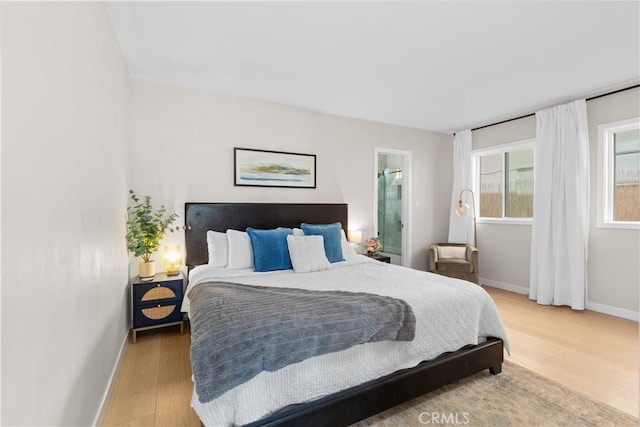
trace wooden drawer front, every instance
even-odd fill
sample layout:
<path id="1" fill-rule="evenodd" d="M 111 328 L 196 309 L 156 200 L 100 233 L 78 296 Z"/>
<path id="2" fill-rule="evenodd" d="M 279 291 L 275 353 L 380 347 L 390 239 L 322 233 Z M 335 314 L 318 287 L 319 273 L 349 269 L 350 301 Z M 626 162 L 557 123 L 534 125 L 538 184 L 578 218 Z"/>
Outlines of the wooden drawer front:
<path id="1" fill-rule="evenodd" d="M 134 303 L 147 303 L 157 301 L 182 300 L 182 279 L 173 281 L 153 282 L 142 284 L 137 284 L 133 285 L 134 299 Z"/>
<path id="2" fill-rule="evenodd" d="M 176 298 L 177 296 L 175 292 L 171 288 L 163 286 L 156 286 L 143 294 L 140 300 L 142 302 L 155 301 L 155 300 Z"/>
<path id="3" fill-rule="evenodd" d="M 161 304 L 141 305 L 134 308 L 134 328 L 149 326 L 173 322 L 179 321 L 183 320 L 183 315 L 180 310 L 180 302 L 167 303 L 165 302 Z"/>

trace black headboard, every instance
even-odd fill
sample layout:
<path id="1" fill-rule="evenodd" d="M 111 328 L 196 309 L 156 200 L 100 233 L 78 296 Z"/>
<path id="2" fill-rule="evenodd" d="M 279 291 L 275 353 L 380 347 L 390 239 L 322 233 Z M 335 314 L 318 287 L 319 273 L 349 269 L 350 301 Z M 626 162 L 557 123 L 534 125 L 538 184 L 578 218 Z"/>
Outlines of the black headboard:
<path id="1" fill-rule="evenodd" d="M 299 227 L 301 222 L 321 224 L 340 222 L 346 231 L 348 227 L 348 204 L 299 204 L 277 203 L 185 203 L 185 225 L 186 263 L 188 267 L 208 263 L 208 252 L 206 238 L 206 232 L 210 230 L 224 232 L 228 229 L 232 229 L 244 231 L 248 226 L 260 229 L 270 229 L 280 227 Z"/>

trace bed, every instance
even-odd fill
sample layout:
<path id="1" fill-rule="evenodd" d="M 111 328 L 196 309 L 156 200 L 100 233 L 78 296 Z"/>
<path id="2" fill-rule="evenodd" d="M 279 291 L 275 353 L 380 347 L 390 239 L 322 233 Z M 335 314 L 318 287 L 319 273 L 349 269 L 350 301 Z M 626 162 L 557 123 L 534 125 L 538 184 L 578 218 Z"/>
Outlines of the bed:
<path id="1" fill-rule="evenodd" d="M 365 285 L 355 283 L 358 277 L 404 277 L 402 283 L 375 290 L 393 296 L 411 289 L 408 282 L 422 280 L 426 277 L 434 283 L 424 288 L 435 295 L 444 289 L 469 300 L 480 300 L 475 308 L 464 308 L 453 320 L 478 318 L 483 331 L 456 331 L 441 348 L 446 349 L 432 355 L 433 349 L 418 347 L 425 340 L 422 331 L 437 333 L 436 328 L 428 328 L 417 312 L 416 343 L 381 342 L 365 344 L 331 354 L 315 357 L 277 371 L 261 374 L 210 402 L 201 403 L 195 390 L 192 405 L 205 425 L 238 424 L 257 425 L 348 425 L 412 399 L 437 388 L 485 369 L 496 375 L 501 372 L 505 335 L 495 305 L 481 288 L 458 280 L 381 263 L 359 255 L 335 264 L 321 274 L 309 273 L 313 283 L 302 285 L 317 290 L 343 288 L 344 284 L 330 284 L 343 277 L 353 281 L 356 290 Z M 206 266 L 208 260 L 207 231 L 245 230 L 248 226 L 260 229 L 274 229 L 278 227 L 299 227 L 301 222 L 317 224 L 340 223 L 347 230 L 348 213 L 346 204 L 263 204 L 241 203 L 186 203 L 185 208 L 187 262 L 190 272 L 189 295 L 193 285 L 206 286 L 212 281 L 221 280 L 244 285 L 276 286 L 302 276 L 291 271 L 262 273 L 238 270 L 232 272 Z M 412 355 L 408 360 L 394 359 L 404 352 L 396 349 L 407 345 Z M 291 385 L 288 392 L 264 392 L 282 383 Z M 355 369 L 350 363 L 367 367 L 347 380 L 345 372 Z M 409 303 L 418 311 L 422 310 L 420 297 L 414 295 Z M 438 316 L 444 316 L 453 309 L 444 309 Z M 437 340 L 437 335 L 428 335 L 426 339 Z M 186 310 L 190 301 L 186 298 Z"/>

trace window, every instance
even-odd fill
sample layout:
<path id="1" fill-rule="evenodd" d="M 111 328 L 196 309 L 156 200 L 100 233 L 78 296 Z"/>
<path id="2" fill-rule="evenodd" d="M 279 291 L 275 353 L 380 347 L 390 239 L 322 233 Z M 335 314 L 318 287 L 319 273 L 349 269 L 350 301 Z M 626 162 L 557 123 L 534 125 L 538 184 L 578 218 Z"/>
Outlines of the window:
<path id="1" fill-rule="evenodd" d="M 500 220 L 513 223 L 522 220 L 528 223 L 533 216 L 534 166 L 534 140 L 529 140 L 475 151 L 472 155 L 476 172 L 474 186 L 479 197 L 479 216 L 481 220 L 495 221 Z"/>
<path id="2" fill-rule="evenodd" d="M 503 218 L 504 192 L 504 181 L 503 154 L 489 154 L 484 156 L 479 156 L 480 170 L 479 182 L 480 186 L 480 217 Z"/>
<path id="3" fill-rule="evenodd" d="M 633 119 L 599 125 L 598 174 L 598 194 L 599 198 L 598 215 L 598 227 L 627 228 L 640 228 L 640 118 Z"/>
<path id="4" fill-rule="evenodd" d="M 505 167 L 508 172 L 508 176 L 505 182 L 507 187 L 506 191 L 507 199 L 505 204 L 506 208 L 506 217 L 521 218 L 533 218 L 533 191 L 534 183 L 533 168 L 534 164 L 533 149 L 527 150 L 515 151 L 505 153 Z"/>

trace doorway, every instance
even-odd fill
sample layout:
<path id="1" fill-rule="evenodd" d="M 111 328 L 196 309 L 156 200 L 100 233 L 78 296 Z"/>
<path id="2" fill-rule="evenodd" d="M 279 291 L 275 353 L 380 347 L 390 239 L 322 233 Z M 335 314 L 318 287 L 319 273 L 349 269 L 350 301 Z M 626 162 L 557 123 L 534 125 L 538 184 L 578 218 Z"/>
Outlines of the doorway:
<path id="1" fill-rule="evenodd" d="M 409 210 L 410 202 L 410 178 L 411 152 L 381 148 L 375 148 L 375 174 L 376 180 L 374 186 L 374 233 L 381 240 L 383 247 L 381 252 L 391 258 L 391 263 L 410 267 L 410 247 L 409 243 L 410 229 Z"/>

